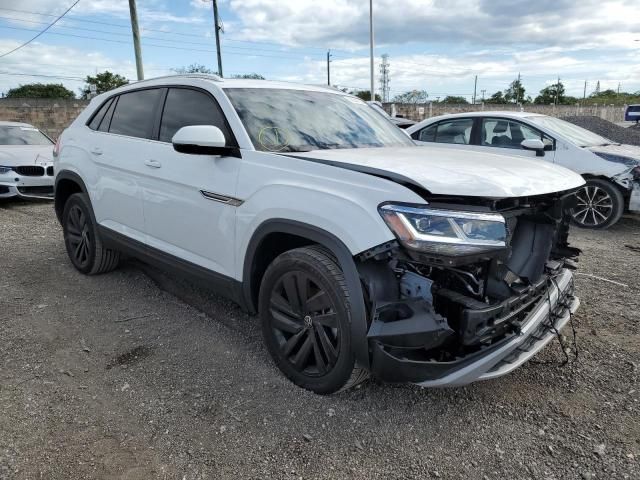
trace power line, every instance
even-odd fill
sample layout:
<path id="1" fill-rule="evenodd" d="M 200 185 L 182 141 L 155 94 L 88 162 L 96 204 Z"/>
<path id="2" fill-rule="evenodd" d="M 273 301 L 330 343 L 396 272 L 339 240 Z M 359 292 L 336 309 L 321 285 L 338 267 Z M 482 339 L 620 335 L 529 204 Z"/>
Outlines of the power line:
<path id="1" fill-rule="evenodd" d="M 7 56 L 16 51 L 24 47 L 39 37 L 46 32 L 53 26 L 62 18 L 73 8 L 78 4 L 80 0 L 76 0 L 70 7 L 45 28 L 36 35 L 26 42 L 11 50 L 10 51 L 0 55 L 0 58 Z"/>

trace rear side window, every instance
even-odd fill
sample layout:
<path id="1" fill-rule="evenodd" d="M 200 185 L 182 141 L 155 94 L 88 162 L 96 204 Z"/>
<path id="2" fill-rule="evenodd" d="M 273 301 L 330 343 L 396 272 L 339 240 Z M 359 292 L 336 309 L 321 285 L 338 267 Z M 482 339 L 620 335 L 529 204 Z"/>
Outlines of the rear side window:
<path id="1" fill-rule="evenodd" d="M 163 142 L 170 142 L 175 133 L 184 126 L 201 125 L 211 125 L 220 128 L 224 134 L 228 145 L 233 141 L 225 120 L 224 115 L 216 101 L 209 95 L 200 91 L 184 88 L 169 88 L 164 108 L 160 127 L 159 140 Z"/>
<path id="2" fill-rule="evenodd" d="M 100 123 L 104 117 L 107 111 L 113 102 L 113 98 L 106 101 L 96 113 L 88 125 L 92 130 L 98 130 Z"/>
<path id="3" fill-rule="evenodd" d="M 108 132 L 112 116 L 118 100 L 117 98 L 114 98 L 109 107 L 106 113 L 100 122 L 99 127 L 98 125 L 98 130 L 104 132 Z"/>
<path id="4" fill-rule="evenodd" d="M 112 133 L 141 138 L 151 138 L 154 120 L 154 113 L 157 102 L 161 93 L 161 89 L 148 89 L 121 94 L 118 99 L 109 128 L 109 132 Z"/>
<path id="5" fill-rule="evenodd" d="M 462 119 L 446 120 L 430 126 L 420 131 L 416 139 L 420 141 L 427 142 L 463 144 L 467 145 L 470 144 L 471 132 L 473 125 L 473 119 L 470 118 L 466 119 Z"/>

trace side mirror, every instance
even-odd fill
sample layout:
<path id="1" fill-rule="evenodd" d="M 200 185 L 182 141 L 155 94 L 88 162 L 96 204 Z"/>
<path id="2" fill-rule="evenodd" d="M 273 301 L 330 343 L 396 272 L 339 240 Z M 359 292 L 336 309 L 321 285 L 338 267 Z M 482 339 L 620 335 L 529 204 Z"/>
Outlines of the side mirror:
<path id="1" fill-rule="evenodd" d="M 226 146 L 226 140 L 224 134 L 218 127 L 210 125 L 194 125 L 180 128 L 175 134 L 172 139 L 173 149 L 180 153 L 210 155 L 230 156 L 241 157 L 239 148 Z"/>
<path id="2" fill-rule="evenodd" d="M 536 156 L 541 157 L 545 155 L 545 146 L 542 140 L 538 139 L 526 139 L 521 142 L 521 147 L 526 150 L 531 150 L 536 152 Z"/>

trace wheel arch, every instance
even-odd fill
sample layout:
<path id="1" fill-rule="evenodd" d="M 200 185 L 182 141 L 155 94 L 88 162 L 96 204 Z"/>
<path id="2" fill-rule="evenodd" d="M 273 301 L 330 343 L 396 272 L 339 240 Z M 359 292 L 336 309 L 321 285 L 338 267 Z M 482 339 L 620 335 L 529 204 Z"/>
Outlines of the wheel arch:
<path id="1" fill-rule="evenodd" d="M 254 314 L 258 312 L 257 300 L 261 282 L 267 267 L 277 256 L 291 249 L 312 244 L 318 244 L 330 251 L 335 257 L 343 273 L 350 295 L 352 343 L 357 362 L 361 367 L 369 368 L 369 358 L 367 337 L 367 314 L 361 282 L 353 255 L 344 243 L 337 237 L 331 233 L 312 225 L 288 219 L 272 219 L 264 222 L 254 231 L 245 253 L 242 287 L 245 304 L 250 313 Z"/>
<path id="2" fill-rule="evenodd" d="M 64 206 L 69 197 L 75 193 L 83 193 L 87 194 L 87 188 L 80 176 L 76 173 L 68 170 L 63 170 L 56 175 L 54 190 L 54 209 L 59 222 L 62 223 L 62 214 L 64 210 Z"/>

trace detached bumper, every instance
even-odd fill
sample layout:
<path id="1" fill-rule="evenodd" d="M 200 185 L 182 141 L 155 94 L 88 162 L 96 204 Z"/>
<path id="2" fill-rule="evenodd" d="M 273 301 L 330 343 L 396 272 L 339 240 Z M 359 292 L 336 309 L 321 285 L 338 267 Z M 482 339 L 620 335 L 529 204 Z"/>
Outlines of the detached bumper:
<path id="1" fill-rule="evenodd" d="M 53 199 L 54 189 L 54 181 L 53 170 L 47 170 L 45 167 L 43 175 L 35 176 L 31 176 L 21 175 L 13 171 L 6 174 L 0 175 L 0 198 L 18 197 L 25 198 L 48 199 Z"/>
<path id="2" fill-rule="evenodd" d="M 392 382 L 409 382 L 430 387 L 459 386 L 504 375 L 514 370 L 527 361 L 556 337 L 556 332 L 562 329 L 579 306 L 579 299 L 573 295 L 572 284 L 572 273 L 565 268 L 556 278 L 549 290 L 521 323 L 519 334 L 512 333 L 498 342 L 475 353 L 451 362 L 417 361 L 394 355 L 380 342 L 372 341 L 372 371 L 384 380 Z"/>

